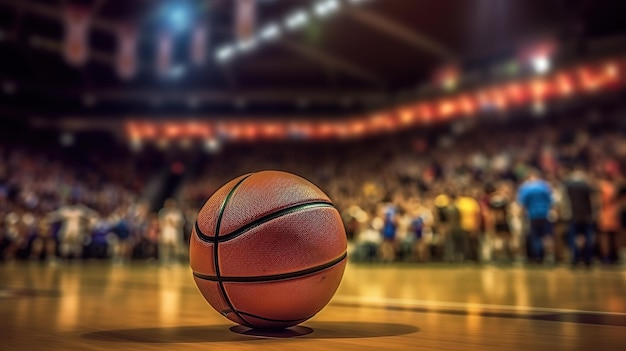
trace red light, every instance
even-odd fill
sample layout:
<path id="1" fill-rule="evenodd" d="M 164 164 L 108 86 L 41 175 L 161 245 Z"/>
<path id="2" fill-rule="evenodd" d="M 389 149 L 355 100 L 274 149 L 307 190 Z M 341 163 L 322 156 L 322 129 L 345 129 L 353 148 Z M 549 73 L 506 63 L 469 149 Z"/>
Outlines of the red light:
<path id="1" fill-rule="evenodd" d="M 357 120 L 350 122 L 350 126 L 349 129 L 352 134 L 356 136 L 360 136 L 363 135 L 366 131 L 366 125 L 364 122 Z"/>
<path id="2" fill-rule="evenodd" d="M 333 130 L 332 126 L 330 124 L 326 123 L 322 123 L 322 124 L 318 126 L 318 130 L 317 133 L 321 139 L 326 138 L 327 138 L 332 134 Z"/>
<path id="3" fill-rule="evenodd" d="M 600 87 L 601 83 L 597 76 L 592 73 L 589 69 L 585 68 L 581 68 L 578 72 L 582 85 L 587 91 L 591 91 L 591 92 L 595 91 Z"/>
<path id="4" fill-rule="evenodd" d="M 507 108 L 508 104 L 504 90 L 502 90 L 495 88 L 491 93 L 494 105 L 499 109 L 502 110 Z"/>
<path id="5" fill-rule="evenodd" d="M 505 89 L 506 93 L 506 96 L 516 104 L 520 104 L 524 102 L 525 98 L 524 90 L 522 85 L 518 83 L 513 83 L 508 85 Z"/>
<path id="6" fill-rule="evenodd" d="M 238 126 L 236 124 L 232 124 L 230 125 L 225 127 L 225 129 L 228 135 L 233 139 L 237 139 L 241 136 L 242 132 L 242 129 Z"/>
<path id="7" fill-rule="evenodd" d="M 345 138 L 349 136 L 349 132 L 348 128 L 344 125 L 340 123 L 335 123 L 332 128 L 334 135 L 339 137 L 341 138 Z"/>
<path id="8" fill-rule="evenodd" d="M 389 130 L 394 128 L 395 127 L 393 122 L 392 119 L 391 115 L 387 114 L 377 114 L 379 115 L 372 116 L 370 119 L 369 123 L 371 126 L 373 131 L 385 130 Z"/>
<path id="9" fill-rule="evenodd" d="M 179 125 L 172 123 L 170 123 L 165 125 L 164 130 L 164 134 L 166 138 L 174 139 L 180 135 L 182 131 L 181 127 Z"/>
<path id="10" fill-rule="evenodd" d="M 488 108 L 492 103 L 486 91 L 484 90 L 482 90 L 477 93 L 477 101 L 478 101 L 481 108 Z"/>
<path id="11" fill-rule="evenodd" d="M 469 116 L 470 115 L 474 115 L 476 112 L 476 106 L 475 104 L 469 96 L 462 96 L 459 100 L 458 104 L 463 112 L 464 113 Z"/>
<path id="12" fill-rule="evenodd" d="M 141 128 L 141 133 L 144 137 L 151 138 L 156 138 L 158 131 L 156 126 L 152 124 L 146 123 Z"/>
<path id="13" fill-rule="evenodd" d="M 130 139 L 134 140 L 138 140 L 142 138 L 141 130 L 139 126 L 131 122 L 130 122 L 126 124 L 127 133 Z"/>
<path id="14" fill-rule="evenodd" d="M 540 79 L 532 81 L 531 84 L 531 89 L 530 90 L 535 100 L 542 100 L 548 97 L 549 89 L 548 85 L 546 81 L 541 79 Z"/>
<path id="15" fill-rule="evenodd" d="M 421 105 L 418 109 L 420 119 L 425 123 L 429 123 L 433 120 L 434 116 L 434 113 L 430 106 L 425 105 Z"/>
<path id="16" fill-rule="evenodd" d="M 300 125 L 300 131 L 303 135 L 307 137 L 311 136 L 314 132 L 314 126 L 310 124 L 306 123 L 308 124 L 304 124 Z"/>
<path id="17" fill-rule="evenodd" d="M 277 137 L 280 133 L 280 127 L 275 123 L 267 123 L 261 126 L 261 128 L 263 136 L 267 138 L 272 138 Z"/>
<path id="18" fill-rule="evenodd" d="M 557 86 L 559 90 L 559 91 L 562 95 L 567 96 L 571 95 L 574 91 L 573 81 L 570 77 L 563 73 L 564 74 L 560 74 L 557 78 Z"/>
<path id="19" fill-rule="evenodd" d="M 258 130 L 257 126 L 253 123 L 249 123 L 245 125 L 244 125 L 242 134 L 244 138 L 248 140 L 255 140 L 258 134 Z"/>
<path id="20" fill-rule="evenodd" d="M 605 65 L 604 70 L 605 75 L 607 79 L 608 80 L 612 82 L 619 81 L 621 77 L 620 76 L 620 69 L 619 65 L 614 62 L 610 62 Z"/>
<path id="21" fill-rule="evenodd" d="M 312 125 L 307 123 L 294 123 L 289 126 L 289 133 L 292 134 L 297 137 L 308 138 L 314 135 L 315 133 L 315 126 Z"/>
<path id="22" fill-rule="evenodd" d="M 212 128 L 208 125 L 200 125 L 198 128 L 198 135 L 203 138 L 207 138 L 211 136 L 211 130 Z"/>
<path id="23" fill-rule="evenodd" d="M 403 109 L 399 111 L 399 116 L 402 123 L 402 124 L 407 125 L 413 123 L 415 116 L 415 114 L 413 110 L 406 108 L 408 109 Z"/>
<path id="24" fill-rule="evenodd" d="M 454 114 L 456 109 L 454 104 L 451 100 L 447 100 L 441 102 L 438 109 L 439 115 L 445 118 L 449 117 Z"/>

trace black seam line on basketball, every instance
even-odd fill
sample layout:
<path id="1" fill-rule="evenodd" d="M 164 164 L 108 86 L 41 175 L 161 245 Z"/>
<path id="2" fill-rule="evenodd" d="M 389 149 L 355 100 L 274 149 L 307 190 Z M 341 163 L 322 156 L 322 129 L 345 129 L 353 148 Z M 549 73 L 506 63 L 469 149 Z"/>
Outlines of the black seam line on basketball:
<path id="1" fill-rule="evenodd" d="M 209 241 L 213 240 L 213 239 L 202 232 L 199 227 L 198 222 L 197 220 L 194 225 L 196 232 L 196 233 L 200 239 L 204 239 L 204 241 Z M 252 173 L 245 175 L 245 178 L 244 178 L 239 182 L 235 185 L 231 191 L 234 190 L 235 187 L 239 186 L 241 182 L 254 173 Z M 209 196 L 209 199 L 208 197 L 200 208 L 202 209 L 208 203 L 211 198 Z"/>
<path id="2" fill-rule="evenodd" d="M 212 237 L 202 233 L 196 220 L 195 226 L 196 232 L 199 238 L 203 241 L 212 243 L 217 242 L 224 242 L 229 241 L 261 225 L 276 219 L 296 212 L 317 208 L 335 208 L 333 204 L 329 202 L 319 201 L 312 202 L 308 202 L 295 205 L 273 212 L 255 220 L 232 232 L 221 236 Z"/>
<path id="3" fill-rule="evenodd" d="M 218 285 L 225 301 L 230 308 L 243 323 L 250 327 L 253 327 L 252 324 L 245 320 L 235 309 L 226 292 L 225 288 L 221 279 L 220 274 L 218 255 L 218 250 L 219 242 L 215 242 L 214 247 L 214 266 Z M 221 223 L 224 213 L 226 207 L 236 190 L 245 180 L 249 178 L 253 174 L 249 174 L 243 178 L 233 186 L 222 203 L 220 207 L 218 217 L 216 222 L 215 231 L 215 237 L 218 237 L 220 231 Z"/>
<path id="4" fill-rule="evenodd" d="M 294 272 L 281 274 L 261 276 L 234 277 L 224 276 L 216 276 L 204 275 L 199 273 L 193 272 L 193 275 L 198 278 L 209 281 L 232 282 L 237 282 L 241 283 L 248 282 L 266 282 L 291 279 L 301 277 L 322 271 L 332 267 L 340 263 L 347 258 L 347 252 L 338 258 L 325 264 L 311 268 Z"/>
<path id="5" fill-rule="evenodd" d="M 284 320 L 274 319 L 263 317 L 249 313 L 242 311 L 237 311 L 239 314 L 244 315 L 255 318 L 267 321 L 282 323 L 297 322 L 305 320 L 307 320 L 313 317 L 314 315 L 307 317 L 298 319 L 290 320 Z"/>

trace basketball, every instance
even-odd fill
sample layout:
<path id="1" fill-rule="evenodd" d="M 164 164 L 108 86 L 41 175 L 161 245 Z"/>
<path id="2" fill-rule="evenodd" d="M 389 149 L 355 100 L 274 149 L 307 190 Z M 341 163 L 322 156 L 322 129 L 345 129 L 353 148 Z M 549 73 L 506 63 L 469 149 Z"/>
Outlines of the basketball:
<path id="1" fill-rule="evenodd" d="M 201 293 L 213 308 L 228 319 L 246 327 L 264 329 L 277 329 L 289 327 L 304 322 L 320 311 L 332 298 L 341 281 L 347 260 L 347 240 L 345 230 L 339 213 L 327 195 L 309 181 L 293 174 L 276 171 L 263 171 L 242 176 L 232 180 L 215 192 L 200 209 L 190 240 L 190 263 L 195 281 Z"/>

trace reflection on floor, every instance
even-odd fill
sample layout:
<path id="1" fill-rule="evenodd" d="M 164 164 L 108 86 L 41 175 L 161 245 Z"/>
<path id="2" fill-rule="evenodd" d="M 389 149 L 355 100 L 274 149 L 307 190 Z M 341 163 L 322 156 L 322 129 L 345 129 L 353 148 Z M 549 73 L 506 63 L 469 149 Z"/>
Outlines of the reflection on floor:
<path id="1" fill-rule="evenodd" d="M 302 327 L 285 334 L 264 334 L 243 329 L 230 330 L 233 325 L 208 306 L 196 289 L 188 266 L 164 268 L 139 263 L 124 267 L 112 266 L 102 263 L 89 262 L 51 267 L 35 264 L 0 265 L 0 329 L 2 333 L 2 349 L 50 350 L 154 349 L 206 349 L 207 345 L 218 343 L 231 349 L 271 348 L 344 349 L 502 350 L 507 349 L 545 350 L 564 349 L 619 349 L 623 347 L 626 323 L 626 271 L 594 269 L 590 271 L 561 268 L 507 268 L 437 265 L 349 265 L 337 295 L 326 308 Z"/>

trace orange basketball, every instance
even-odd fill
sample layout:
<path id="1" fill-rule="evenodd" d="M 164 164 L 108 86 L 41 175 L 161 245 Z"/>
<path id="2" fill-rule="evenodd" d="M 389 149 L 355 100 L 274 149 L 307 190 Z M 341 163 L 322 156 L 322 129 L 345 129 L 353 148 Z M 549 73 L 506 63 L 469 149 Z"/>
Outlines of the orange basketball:
<path id="1" fill-rule="evenodd" d="M 347 241 L 344 227 L 339 214 L 326 194 L 310 182 L 293 174 L 275 171 L 264 171 L 241 176 L 229 182 L 214 193 L 201 208 L 190 241 L 190 262 L 195 281 L 201 293 L 213 308 L 232 321 L 251 328 L 284 328 L 301 323 L 315 315 L 329 302 L 339 285 L 347 262 L 346 255 Z"/>

